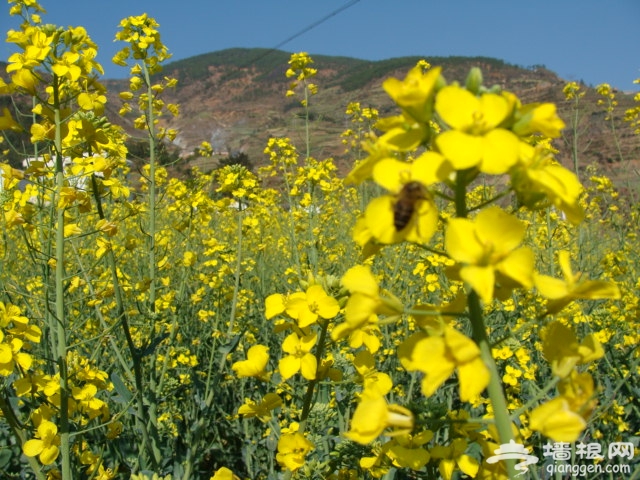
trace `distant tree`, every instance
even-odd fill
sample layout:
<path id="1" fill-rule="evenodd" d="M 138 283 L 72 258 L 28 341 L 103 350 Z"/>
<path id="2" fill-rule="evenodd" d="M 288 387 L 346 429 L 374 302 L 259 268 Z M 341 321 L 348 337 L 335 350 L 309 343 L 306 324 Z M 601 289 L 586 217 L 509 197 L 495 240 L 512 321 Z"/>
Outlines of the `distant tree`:
<path id="1" fill-rule="evenodd" d="M 134 161 L 144 163 L 148 161 L 150 155 L 150 151 L 148 142 L 130 138 L 126 143 L 129 158 Z M 158 161 L 162 165 L 169 165 L 176 162 L 179 158 L 179 153 L 176 147 L 160 141 L 156 152 Z"/>
<path id="2" fill-rule="evenodd" d="M 226 157 L 222 158 L 219 162 L 219 168 L 232 165 L 239 165 L 244 166 L 247 170 L 252 171 L 254 167 L 253 163 L 245 152 L 236 151 L 231 153 Z"/>

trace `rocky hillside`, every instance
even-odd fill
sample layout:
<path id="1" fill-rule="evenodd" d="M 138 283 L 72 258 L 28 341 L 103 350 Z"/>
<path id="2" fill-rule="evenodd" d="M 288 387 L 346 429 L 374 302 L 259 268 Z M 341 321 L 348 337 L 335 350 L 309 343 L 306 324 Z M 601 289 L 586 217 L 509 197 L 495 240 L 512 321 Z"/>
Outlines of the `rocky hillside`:
<path id="1" fill-rule="evenodd" d="M 203 140 L 208 140 L 218 152 L 245 152 L 255 165 L 264 162 L 263 148 L 270 136 L 289 136 L 302 150 L 304 134 L 302 111 L 297 99 L 284 97 L 288 82 L 285 75 L 289 53 L 263 49 L 231 49 L 194 57 L 167 65 L 163 73 L 178 79 L 178 87 L 167 95 L 167 100 L 181 105 L 181 117 L 168 120 L 168 125 L 181 131 L 176 141 L 184 154 L 190 153 Z M 312 155 L 317 158 L 334 157 L 341 166 L 346 166 L 339 134 L 350 126 L 344 112 L 348 102 L 359 101 L 362 106 L 376 107 L 382 116 L 398 113 L 382 88 L 382 81 L 389 76 L 402 78 L 420 57 L 395 58 L 381 61 L 367 61 L 350 58 L 312 55 L 319 75 L 313 80 L 319 87 L 319 93 L 310 99 Z M 618 170 L 636 169 L 640 158 L 640 138 L 621 122 L 622 113 L 633 104 L 633 95 L 618 93 L 618 116 L 615 121 L 618 144 L 611 130 L 611 123 L 605 120 L 604 107 L 597 105 L 597 96 L 594 89 L 585 87 L 588 93 L 582 100 L 582 111 L 577 130 L 581 164 L 599 163 L 617 177 L 632 173 Z M 516 93 L 525 102 L 555 102 L 568 126 L 574 114 L 572 103 L 565 100 L 562 89 L 566 81 L 542 66 L 523 68 L 487 57 L 428 57 L 426 61 L 443 67 L 443 73 L 448 81 L 457 80 L 463 82 L 470 68 L 475 65 L 482 69 L 486 85 L 497 84 Z M 571 163 L 570 146 L 573 141 L 573 133 L 568 127 L 564 138 L 556 141 L 562 162 Z"/>
<path id="2" fill-rule="evenodd" d="M 202 55 L 168 64 L 161 74 L 178 78 L 177 89 L 165 92 L 164 101 L 180 104 L 180 117 L 163 119 L 164 125 L 175 128 L 180 132 L 174 144 L 183 160 L 177 164 L 176 174 L 186 174 L 191 165 L 198 165 L 205 170 L 214 168 L 219 159 L 234 153 L 243 152 L 255 166 L 265 161 L 263 150 L 270 136 L 289 136 L 302 150 L 304 142 L 304 123 L 298 99 L 285 97 L 288 81 L 285 74 L 290 53 L 264 49 L 230 49 Z M 312 155 L 318 159 L 333 157 L 343 169 L 348 168 L 339 134 L 350 126 L 344 112 L 348 102 L 357 101 L 363 105 L 377 108 L 382 116 L 398 113 L 381 86 L 383 80 L 391 75 L 401 79 L 420 57 L 406 57 L 377 61 L 367 61 L 350 58 L 312 55 L 319 75 L 313 80 L 319 87 L 319 93 L 310 99 Z M 618 106 L 614 124 L 617 136 L 612 135 L 611 122 L 605 120 L 604 106 L 598 106 L 595 89 L 585 87 L 587 94 L 581 101 L 581 111 L 577 130 L 581 165 L 598 162 L 617 178 L 636 177 L 640 158 L 640 136 L 634 135 L 621 120 L 624 110 L 634 104 L 632 95 L 618 92 Z M 562 117 L 570 126 L 574 114 L 572 103 L 565 100 L 562 91 L 565 81 L 542 66 L 524 68 L 486 57 L 426 57 L 432 65 L 441 65 L 447 81 L 463 81 L 472 65 L 482 68 L 486 85 L 497 84 L 516 93 L 525 102 L 556 102 Z M 109 96 L 108 116 L 113 121 L 131 130 L 131 119 L 117 117 L 120 102 L 117 93 L 127 88 L 127 80 L 106 80 Z M 571 165 L 570 146 L 574 133 L 568 127 L 564 137 L 556 141 L 560 160 Z M 194 149 L 204 140 L 209 141 L 219 154 L 213 159 L 206 160 L 193 157 Z"/>

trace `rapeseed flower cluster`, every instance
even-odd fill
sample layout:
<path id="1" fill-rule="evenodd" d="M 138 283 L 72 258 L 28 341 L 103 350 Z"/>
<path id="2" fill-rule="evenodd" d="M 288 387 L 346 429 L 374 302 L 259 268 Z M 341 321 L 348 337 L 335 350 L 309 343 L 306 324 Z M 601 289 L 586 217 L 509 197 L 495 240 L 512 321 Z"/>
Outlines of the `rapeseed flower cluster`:
<path id="1" fill-rule="evenodd" d="M 304 99 L 300 102 L 304 107 L 308 106 L 308 95 L 315 95 L 317 92 L 317 85 L 308 81 L 311 78 L 317 74 L 317 69 L 310 67 L 313 62 L 312 58 L 305 52 L 291 54 L 289 62 L 289 67 L 285 74 L 287 78 L 293 78 L 286 93 L 287 97 L 295 95 L 295 88 L 302 82 L 304 89 Z"/>
<path id="2" fill-rule="evenodd" d="M 380 246 L 406 242 L 428 245 L 441 230 L 443 254 L 454 262 L 445 272 L 448 278 L 465 286 L 467 309 L 458 310 L 460 314 L 469 317 L 473 340 L 460 332 L 458 322 L 427 323 L 424 330 L 413 334 L 399 350 L 404 368 L 423 372 L 422 392 L 430 397 L 456 370 L 462 401 L 473 401 L 488 388 L 501 442 L 512 438 L 508 410 L 501 405 L 504 399 L 494 361 L 486 347 L 488 335 L 481 308 L 489 309 L 496 299 L 506 300 L 518 289 L 534 289 L 548 301 L 543 316 L 557 314 L 575 299 L 620 298 L 619 288 L 611 282 L 589 280 L 574 284 L 581 277 L 570 272 L 568 252 L 560 252 L 559 259 L 566 283 L 535 271 L 535 251 L 525 244 L 527 224 L 502 207 L 491 204 L 505 194 L 514 193 L 519 205 L 535 211 L 551 206 L 561 211 L 572 224 L 577 224 L 584 218 L 584 208 L 581 202 L 583 189 L 575 175 L 555 161 L 544 139 L 558 137 L 564 125 L 553 104 L 522 104 L 513 93 L 483 87 L 480 71 L 472 70 L 464 87 L 456 83 L 448 85 L 437 68 L 425 70 L 418 66 L 409 72 L 403 81 L 392 79 L 385 81 L 384 88 L 401 110 L 401 115 L 382 119 L 376 125 L 383 133 L 366 147 L 370 154 L 349 175 L 348 180 L 359 183 L 369 178 L 389 193 L 371 200 L 354 230 L 354 237 L 367 256 L 380 250 Z M 569 432 L 581 432 L 585 426 L 584 420 L 573 424 L 571 415 L 551 421 L 541 408 L 532 413 L 531 427 L 555 439 L 573 437 Z M 505 192 L 476 205 L 469 195 L 474 180 L 483 174 L 505 176 L 508 186 Z M 510 367 L 503 378 L 507 384 L 516 385 L 523 371 Z M 355 415 L 350 432 L 359 432 L 365 420 Z M 580 403 L 566 403 L 569 412 L 584 412 Z M 453 216 L 438 203 L 438 198 L 450 202 Z M 371 441 L 369 437 L 353 436 L 364 443 Z M 567 95 L 576 96 L 576 89 L 567 89 Z M 453 470 L 443 475 L 449 479 Z"/>

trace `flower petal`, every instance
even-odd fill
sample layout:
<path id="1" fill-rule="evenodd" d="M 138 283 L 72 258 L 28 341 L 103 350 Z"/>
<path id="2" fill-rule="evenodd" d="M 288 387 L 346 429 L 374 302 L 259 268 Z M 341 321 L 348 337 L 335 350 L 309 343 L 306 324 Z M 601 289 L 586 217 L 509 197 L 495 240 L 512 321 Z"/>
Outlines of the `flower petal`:
<path id="1" fill-rule="evenodd" d="M 453 128 L 461 130 L 469 128 L 473 125 L 473 118 L 475 113 L 480 110 L 480 102 L 478 98 L 470 92 L 453 84 L 445 87 L 438 91 L 435 101 L 435 110 L 442 119 L 446 123 Z"/>
<path id="2" fill-rule="evenodd" d="M 301 363 L 299 359 L 293 355 L 289 355 L 280 359 L 279 364 L 279 371 L 284 381 L 296 374 L 300 369 L 300 365 Z"/>
<path id="3" fill-rule="evenodd" d="M 366 225 L 373 237 L 379 242 L 385 244 L 391 244 L 400 242 L 404 237 L 394 228 L 394 211 L 395 197 L 388 195 L 375 198 L 371 201 L 367 207 L 365 213 L 365 219 Z"/>
<path id="4" fill-rule="evenodd" d="M 301 372 L 304 378 L 308 380 L 313 380 L 316 378 L 317 370 L 317 362 L 316 358 L 313 354 L 309 353 L 303 356 L 301 360 L 300 365 Z"/>
<path id="5" fill-rule="evenodd" d="M 519 160 L 520 148 L 520 141 L 517 136 L 508 130 L 500 129 L 496 129 L 490 131 L 482 137 L 482 161 L 480 167 L 481 171 L 488 174 L 498 175 L 506 173 Z"/>
<path id="6" fill-rule="evenodd" d="M 462 280 L 472 287 L 475 292 L 479 295 L 483 302 L 488 304 L 493 300 L 493 296 L 495 283 L 495 272 L 492 266 L 486 266 L 468 265 L 461 268 L 459 273 Z"/>
<path id="7" fill-rule="evenodd" d="M 458 374 L 460 385 L 460 401 L 470 401 L 481 394 L 488 385 L 490 378 L 490 372 L 479 356 L 470 362 L 458 366 Z"/>
<path id="8" fill-rule="evenodd" d="M 476 263 L 480 262 L 484 255 L 484 247 L 478 240 L 475 233 L 475 226 L 471 220 L 463 218 L 453 218 L 448 221 L 445 237 L 445 248 L 448 254 L 455 260 L 462 263 Z"/>
<path id="9" fill-rule="evenodd" d="M 562 442 L 572 442 L 576 441 L 587 426 L 585 420 L 578 414 L 570 410 L 567 400 L 561 397 L 558 397 L 532 410 L 530 417 L 530 428 L 539 432 L 555 441 Z"/>
<path id="10" fill-rule="evenodd" d="M 509 252 L 519 246 L 523 241 L 526 231 L 526 225 L 516 217 L 507 213 L 499 207 L 493 206 L 480 211 L 475 220 L 476 232 L 481 242 L 500 252 Z"/>
<path id="11" fill-rule="evenodd" d="M 473 167 L 480 163 L 483 155 L 484 144 L 483 143 L 483 137 L 471 135 L 457 130 L 451 130 L 442 133 L 435 138 L 436 145 L 441 154 L 450 161 L 454 169 L 461 170 Z"/>

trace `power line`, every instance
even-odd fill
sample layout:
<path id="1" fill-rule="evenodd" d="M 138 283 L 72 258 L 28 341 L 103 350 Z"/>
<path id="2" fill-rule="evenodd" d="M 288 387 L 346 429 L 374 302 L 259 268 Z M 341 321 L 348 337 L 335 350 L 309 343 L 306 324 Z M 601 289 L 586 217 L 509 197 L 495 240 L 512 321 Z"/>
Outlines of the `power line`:
<path id="1" fill-rule="evenodd" d="M 360 0 L 350 0 L 350 1 L 316 21 L 289 37 L 279 43 L 264 53 L 253 59 L 242 67 L 248 66 L 260 60 L 296 38 L 304 34 L 318 26 L 354 5 L 360 2 Z"/>
<path id="2" fill-rule="evenodd" d="M 271 49 L 276 50 L 282 46 L 288 43 L 294 39 L 306 33 L 329 19 L 354 5 L 361 0 L 351 0 L 344 5 L 335 10 L 328 14 L 324 17 L 314 22 L 300 31 L 289 37 L 278 44 Z"/>

